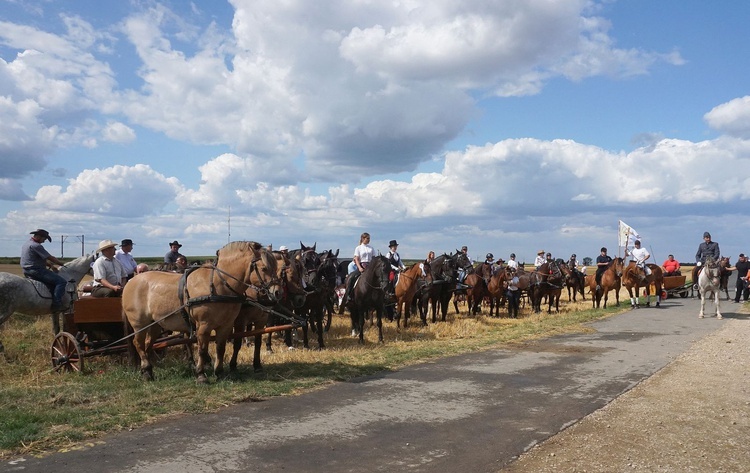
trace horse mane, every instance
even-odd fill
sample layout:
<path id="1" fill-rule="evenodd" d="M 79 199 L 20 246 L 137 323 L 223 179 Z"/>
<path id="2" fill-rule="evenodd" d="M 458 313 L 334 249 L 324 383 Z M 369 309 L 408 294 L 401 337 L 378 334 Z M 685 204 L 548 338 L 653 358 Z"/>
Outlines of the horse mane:
<path id="1" fill-rule="evenodd" d="M 220 249 L 219 249 L 217 253 L 220 252 L 239 251 L 238 252 L 250 250 L 253 251 L 258 251 L 263 248 L 263 245 L 257 242 L 251 241 L 234 241 L 227 244 Z"/>

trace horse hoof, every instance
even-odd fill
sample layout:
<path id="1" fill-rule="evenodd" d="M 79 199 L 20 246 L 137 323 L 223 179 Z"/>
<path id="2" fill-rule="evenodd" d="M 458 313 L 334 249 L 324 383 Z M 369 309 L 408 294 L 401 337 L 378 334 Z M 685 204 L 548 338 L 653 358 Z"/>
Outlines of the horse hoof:
<path id="1" fill-rule="evenodd" d="M 704 318 L 704 316 L 705 315 L 701 314 L 697 317 L 700 318 Z"/>
<path id="2" fill-rule="evenodd" d="M 148 369 L 142 369 L 141 372 L 141 378 L 145 381 L 154 381 L 154 378 L 153 373 L 151 368 L 146 368 Z"/>
<path id="3" fill-rule="evenodd" d="M 717 319 L 723 319 L 722 315 L 717 315 Z"/>
<path id="4" fill-rule="evenodd" d="M 196 381 L 197 384 L 208 384 L 208 380 L 206 376 L 203 374 L 197 376 Z"/>

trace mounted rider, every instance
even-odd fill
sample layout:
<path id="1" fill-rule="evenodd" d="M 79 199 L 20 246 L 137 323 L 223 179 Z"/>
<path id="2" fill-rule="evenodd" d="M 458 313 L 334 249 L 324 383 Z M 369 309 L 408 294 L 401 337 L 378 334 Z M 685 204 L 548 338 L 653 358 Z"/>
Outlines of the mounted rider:
<path id="1" fill-rule="evenodd" d="M 634 249 L 630 252 L 631 260 L 635 262 L 637 268 L 643 270 L 644 274 L 639 276 L 642 281 L 651 275 L 651 271 L 646 262 L 650 257 L 650 253 L 646 249 L 641 247 L 641 243 L 640 240 L 635 240 L 634 245 Z M 626 254 L 627 256 L 627 249 Z"/>
<path id="2" fill-rule="evenodd" d="M 45 240 L 52 241 L 51 237 L 47 231 L 43 229 L 38 229 L 29 233 L 33 236 L 22 246 L 20 262 L 25 277 L 39 281 L 47 286 L 52 294 L 52 298 L 51 309 L 53 313 L 59 312 L 64 309 L 62 306 L 62 300 L 65 295 L 67 281 L 56 273 L 47 268 L 49 262 L 56 265 L 63 266 L 63 262 L 48 253 L 42 244 Z"/>
<path id="3" fill-rule="evenodd" d="M 348 274 L 346 284 L 346 289 L 339 312 L 341 314 L 346 303 L 348 303 L 352 293 L 356 281 L 372 260 L 374 255 L 374 248 L 370 245 L 371 237 L 369 233 L 363 232 L 360 237 L 359 244 L 355 249 L 352 263 L 354 263 L 356 270 Z"/>
<path id="4" fill-rule="evenodd" d="M 700 243 L 695 257 L 696 261 L 696 265 L 693 269 L 692 274 L 692 280 L 694 284 L 697 284 L 698 276 L 702 268 L 701 267 L 706 263 L 706 259 L 710 257 L 716 262 L 719 262 L 721 253 L 718 242 L 712 241 L 710 233 L 706 231 L 703 235 L 704 242 Z"/>
<path id="5" fill-rule="evenodd" d="M 390 280 L 394 283 L 394 288 L 398 280 L 399 273 L 405 269 L 405 266 L 401 259 L 401 258 L 397 251 L 398 245 L 396 240 L 391 240 L 389 243 L 389 251 L 386 257 L 391 265 Z"/>

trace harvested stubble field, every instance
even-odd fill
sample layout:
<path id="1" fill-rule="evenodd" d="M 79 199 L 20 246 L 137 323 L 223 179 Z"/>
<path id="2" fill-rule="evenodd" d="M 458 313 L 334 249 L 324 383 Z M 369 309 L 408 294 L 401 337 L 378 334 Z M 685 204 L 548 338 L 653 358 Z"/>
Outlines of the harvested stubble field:
<path id="1" fill-rule="evenodd" d="M 626 307 L 591 310 L 590 294 L 584 302 L 571 303 L 563 294 L 560 314 L 531 314 L 528 306 L 523 308 L 519 319 L 491 318 L 481 315 L 469 316 L 465 305 L 460 305 L 459 315 L 450 308 L 447 323 L 440 322 L 423 327 L 413 323 L 406 329 L 397 329 L 395 323 L 384 322 L 385 344 L 377 344 L 377 327 L 369 326 L 364 347 L 352 337 L 348 316 L 335 316 L 330 330 L 325 336 L 327 348 L 321 351 L 301 349 L 300 337 L 296 338 L 298 349 L 290 351 L 274 336 L 274 353 L 263 353 L 264 372 L 255 374 L 252 369 L 252 347 L 244 347 L 240 355 L 238 372 L 206 385 L 197 385 L 180 348 L 170 348 L 154 370 L 156 382 L 144 383 L 125 355 L 102 356 L 86 358 L 84 375 L 57 374 L 51 370 L 50 347 L 53 337 L 49 319 L 16 314 L 0 328 L 0 337 L 7 348 L 0 358 L 0 458 L 75 448 L 107 432 L 133 428 L 170 416 L 215 410 L 227 405 L 275 396 L 294 394 L 335 382 L 388 370 L 434 358 L 484 349 L 567 332 L 588 330 L 584 323 L 620 312 Z M 0 270 L 19 274 L 16 265 L 0 265 Z M 310 346 L 316 347 L 313 335 Z"/>

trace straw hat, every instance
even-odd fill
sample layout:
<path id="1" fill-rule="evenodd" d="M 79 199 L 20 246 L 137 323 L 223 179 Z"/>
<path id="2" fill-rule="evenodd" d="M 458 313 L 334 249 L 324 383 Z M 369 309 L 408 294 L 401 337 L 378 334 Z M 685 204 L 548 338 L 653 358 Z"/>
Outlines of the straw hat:
<path id="1" fill-rule="evenodd" d="M 118 245 L 113 241 L 111 240 L 102 240 L 99 244 L 97 251 L 98 252 L 100 252 L 105 249 L 115 247 Z"/>

